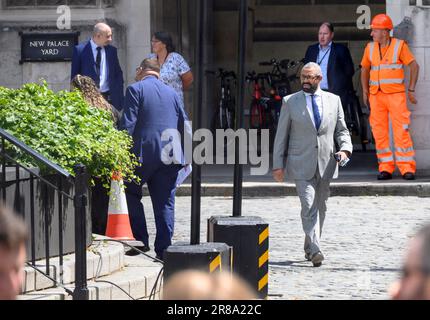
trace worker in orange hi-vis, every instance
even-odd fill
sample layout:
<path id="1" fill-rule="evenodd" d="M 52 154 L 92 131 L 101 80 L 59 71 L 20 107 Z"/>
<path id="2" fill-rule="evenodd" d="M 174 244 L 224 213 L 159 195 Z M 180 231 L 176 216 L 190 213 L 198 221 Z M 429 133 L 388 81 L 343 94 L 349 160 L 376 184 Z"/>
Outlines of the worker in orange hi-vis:
<path id="1" fill-rule="evenodd" d="M 409 132 L 410 118 L 410 112 L 407 108 L 404 65 L 410 67 L 410 80 L 407 94 L 411 104 L 416 104 L 415 91 L 419 70 L 419 66 L 405 41 L 390 37 L 390 32 L 393 28 L 393 23 L 389 16 L 384 14 L 378 14 L 373 19 L 371 25 L 373 41 L 367 45 L 361 64 L 361 80 L 363 92 L 363 102 L 370 107 L 370 122 L 376 145 L 376 150 L 379 166 L 378 180 L 387 180 L 392 178 L 396 163 L 404 179 L 409 180 L 414 180 L 416 170 L 415 153 L 412 140 Z M 389 117 L 392 124 L 394 137 L 395 151 L 395 159 L 390 147 L 389 128 Z"/>

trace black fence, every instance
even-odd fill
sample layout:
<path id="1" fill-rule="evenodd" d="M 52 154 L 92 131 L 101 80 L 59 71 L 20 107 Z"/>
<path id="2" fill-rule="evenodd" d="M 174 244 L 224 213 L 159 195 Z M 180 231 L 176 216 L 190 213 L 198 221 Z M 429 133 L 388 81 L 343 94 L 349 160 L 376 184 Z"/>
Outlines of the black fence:
<path id="1" fill-rule="evenodd" d="M 1 149 L 0 156 L 1 165 L 0 180 L 0 191 L 3 202 L 22 216 L 28 227 L 29 233 L 29 241 L 27 245 L 28 263 L 39 272 L 52 280 L 51 258 L 58 257 L 59 261 L 55 279 L 58 285 L 63 286 L 63 276 L 64 256 L 75 252 L 75 288 L 73 292 L 73 298 L 79 300 L 88 299 L 86 259 L 86 247 L 91 244 L 91 217 L 87 214 L 88 208 L 88 176 L 85 166 L 81 165 L 75 166 L 73 175 L 47 159 L 27 146 L 4 130 L 0 128 Z M 42 269 L 38 263 L 45 260 Z"/>

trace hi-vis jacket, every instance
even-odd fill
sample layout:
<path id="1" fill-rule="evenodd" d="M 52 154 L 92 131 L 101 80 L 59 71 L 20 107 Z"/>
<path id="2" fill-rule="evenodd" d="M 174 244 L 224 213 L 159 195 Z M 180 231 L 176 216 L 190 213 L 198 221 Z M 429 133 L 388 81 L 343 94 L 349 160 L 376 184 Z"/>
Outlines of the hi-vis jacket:
<path id="1" fill-rule="evenodd" d="M 380 90 L 385 93 L 396 93 L 405 91 L 404 79 L 405 77 L 403 64 L 400 60 L 400 53 L 404 44 L 405 44 L 404 40 L 400 40 L 395 38 L 391 38 L 389 47 L 383 56 L 381 53 L 379 43 L 375 42 L 368 43 L 369 60 L 371 61 L 371 66 L 369 84 L 369 90 L 370 94 L 377 94 L 378 90 Z"/>

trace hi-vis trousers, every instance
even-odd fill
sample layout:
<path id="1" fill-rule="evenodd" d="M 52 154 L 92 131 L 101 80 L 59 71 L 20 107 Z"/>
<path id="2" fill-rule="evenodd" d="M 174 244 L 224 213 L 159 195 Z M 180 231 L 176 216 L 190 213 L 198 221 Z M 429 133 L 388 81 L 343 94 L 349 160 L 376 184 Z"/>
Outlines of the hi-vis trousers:
<path id="1" fill-rule="evenodd" d="M 413 143 L 409 132 L 410 118 L 410 111 L 407 109 L 406 96 L 405 92 L 387 94 L 380 91 L 376 94 L 370 94 L 369 100 L 371 108 L 370 115 L 370 124 L 372 128 L 372 132 L 376 143 L 376 151 L 379 164 L 379 172 L 385 171 L 391 173 L 395 171 L 395 162 L 402 175 L 408 172 L 415 173 L 416 169 L 416 163 L 414 158 L 415 154 L 413 147 Z M 393 130 L 395 150 L 395 159 L 390 148 L 389 127 L 389 118 L 391 121 Z"/>

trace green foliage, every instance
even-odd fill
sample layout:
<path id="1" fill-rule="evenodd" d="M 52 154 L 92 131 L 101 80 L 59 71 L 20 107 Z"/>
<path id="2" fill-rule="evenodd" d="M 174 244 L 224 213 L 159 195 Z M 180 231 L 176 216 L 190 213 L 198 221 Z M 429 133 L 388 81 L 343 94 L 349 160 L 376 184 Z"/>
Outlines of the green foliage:
<path id="1" fill-rule="evenodd" d="M 11 89 L 0 87 L 0 126 L 18 139 L 70 173 L 74 174 L 73 167 L 77 164 L 81 163 L 87 166 L 89 173 L 93 176 L 101 177 L 104 182 L 108 182 L 113 171 L 120 171 L 124 178 L 133 178 L 133 171 L 137 163 L 135 156 L 129 152 L 132 145 L 132 139 L 126 132 L 116 130 L 109 112 L 89 106 L 78 91 L 71 92 L 63 91 L 56 93 L 48 88 L 46 82 L 40 85 L 32 83 L 24 85 L 21 89 Z M 21 160 L 28 163 L 28 158 L 20 153 Z"/>

